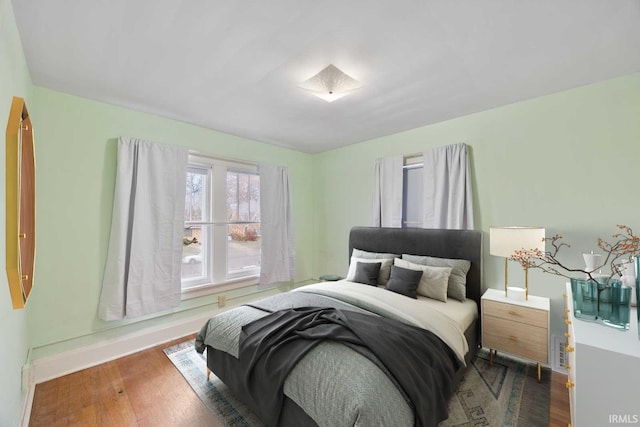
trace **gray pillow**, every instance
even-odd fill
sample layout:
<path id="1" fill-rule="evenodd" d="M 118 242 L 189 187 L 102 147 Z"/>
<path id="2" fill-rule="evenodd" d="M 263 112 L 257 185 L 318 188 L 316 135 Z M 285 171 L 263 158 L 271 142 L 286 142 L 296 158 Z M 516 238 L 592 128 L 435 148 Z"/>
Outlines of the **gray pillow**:
<path id="1" fill-rule="evenodd" d="M 393 262 L 393 259 L 371 259 L 357 258 L 352 256 L 347 274 L 346 281 L 353 281 L 356 272 L 357 262 L 366 263 L 381 263 L 381 266 L 378 278 L 378 285 L 386 285 L 389 278 L 390 272 L 390 268 Z"/>
<path id="2" fill-rule="evenodd" d="M 377 262 L 369 263 L 357 262 L 355 275 L 352 281 L 359 283 L 376 286 L 378 285 L 378 277 L 382 263 Z"/>
<path id="3" fill-rule="evenodd" d="M 393 265 L 391 268 L 390 278 L 385 289 L 401 294 L 414 299 L 417 299 L 417 290 L 418 284 L 422 276 L 422 271 L 406 269 Z"/>
<path id="4" fill-rule="evenodd" d="M 403 254 L 401 258 L 413 263 L 437 267 L 449 267 L 452 269 L 448 281 L 447 296 L 463 302 L 466 300 L 466 277 L 471 265 L 471 262 L 467 260 L 457 259 L 450 259 L 425 256 L 412 255 L 408 254 Z"/>
<path id="5" fill-rule="evenodd" d="M 423 272 L 422 276 L 418 284 L 417 294 L 444 302 L 447 302 L 447 298 L 448 280 L 452 270 L 450 267 L 436 267 L 413 263 L 402 259 L 396 258 L 394 261 L 394 265 L 403 268 L 414 270 L 418 270 Z"/>

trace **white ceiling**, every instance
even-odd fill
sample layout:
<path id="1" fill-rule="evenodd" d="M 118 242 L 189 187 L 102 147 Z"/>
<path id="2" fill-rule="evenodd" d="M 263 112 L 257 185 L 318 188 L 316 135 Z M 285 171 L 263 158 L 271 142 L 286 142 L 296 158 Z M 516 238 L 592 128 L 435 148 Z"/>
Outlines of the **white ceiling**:
<path id="1" fill-rule="evenodd" d="M 13 6 L 33 84 L 309 153 L 320 152 L 613 77 L 640 71 L 640 0 L 378 0 L 272 0 L 251 2 L 232 0 L 13 0 Z M 296 86 L 331 63 L 364 84 L 363 89 L 329 104 Z"/>

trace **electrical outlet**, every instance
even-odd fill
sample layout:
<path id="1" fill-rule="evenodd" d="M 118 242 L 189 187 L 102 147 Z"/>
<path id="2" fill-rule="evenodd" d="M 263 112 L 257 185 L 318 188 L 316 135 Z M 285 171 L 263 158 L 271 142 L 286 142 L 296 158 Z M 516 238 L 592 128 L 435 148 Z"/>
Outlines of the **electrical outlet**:
<path id="1" fill-rule="evenodd" d="M 226 296 L 224 295 L 219 295 L 218 298 L 218 306 L 220 307 L 224 307 L 226 303 Z"/>

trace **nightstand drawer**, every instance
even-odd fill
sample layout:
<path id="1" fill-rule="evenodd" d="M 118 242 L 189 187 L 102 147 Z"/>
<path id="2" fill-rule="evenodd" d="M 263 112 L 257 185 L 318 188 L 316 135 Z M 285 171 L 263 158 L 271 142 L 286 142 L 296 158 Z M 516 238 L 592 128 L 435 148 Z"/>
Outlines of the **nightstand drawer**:
<path id="1" fill-rule="evenodd" d="M 482 309 L 484 314 L 507 320 L 510 322 L 515 321 L 543 328 L 547 328 L 548 312 L 546 311 L 520 306 L 513 304 L 509 304 L 487 300 L 484 300 Z"/>
<path id="2" fill-rule="evenodd" d="M 497 349 L 523 357 L 544 363 L 548 363 L 548 331 L 546 325 L 546 317 L 544 327 L 540 327 L 532 325 L 516 322 L 502 318 L 494 317 L 485 313 L 482 326 L 483 334 L 483 346 L 490 348 Z"/>

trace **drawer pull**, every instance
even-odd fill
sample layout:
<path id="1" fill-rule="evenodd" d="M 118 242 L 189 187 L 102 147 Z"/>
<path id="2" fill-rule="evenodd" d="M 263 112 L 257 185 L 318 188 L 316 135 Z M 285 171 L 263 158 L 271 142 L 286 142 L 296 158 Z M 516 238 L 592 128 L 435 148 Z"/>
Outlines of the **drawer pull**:
<path id="1" fill-rule="evenodd" d="M 568 325 L 570 325 L 572 322 L 569 320 L 565 320 L 565 324 Z"/>
<path id="2" fill-rule="evenodd" d="M 518 338 L 514 336 L 509 336 L 508 340 L 509 339 L 511 341 L 518 341 Z"/>
<path id="3" fill-rule="evenodd" d="M 568 344 L 565 348 L 566 351 L 570 353 L 575 351 L 574 347 L 573 347 L 569 345 Z"/>
<path id="4" fill-rule="evenodd" d="M 568 299 L 568 295 L 567 294 L 563 294 L 563 298 L 566 299 Z"/>
<path id="5" fill-rule="evenodd" d="M 569 313 L 570 311 L 570 309 L 569 308 L 565 308 L 564 311 L 565 313 Z"/>
<path id="6" fill-rule="evenodd" d="M 565 384 L 566 388 L 569 389 L 575 387 L 575 383 L 570 380 L 566 380 L 568 381 Z"/>
<path id="7" fill-rule="evenodd" d="M 519 315 L 518 314 L 518 313 L 512 310 L 508 311 L 508 314 L 515 316 Z"/>
<path id="8" fill-rule="evenodd" d="M 564 319 L 566 320 L 569 319 L 568 315 L 564 315 L 563 318 Z"/>
<path id="9" fill-rule="evenodd" d="M 564 334 L 564 335 L 566 338 L 570 338 L 571 335 L 567 332 L 565 333 Z"/>
<path id="10" fill-rule="evenodd" d="M 571 368 L 572 367 L 568 364 L 565 364 L 565 369 L 570 370 Z"/>

